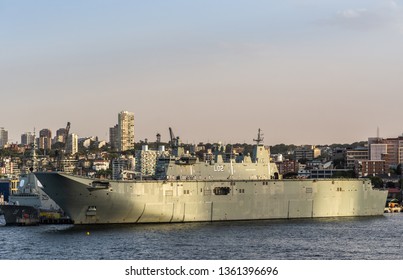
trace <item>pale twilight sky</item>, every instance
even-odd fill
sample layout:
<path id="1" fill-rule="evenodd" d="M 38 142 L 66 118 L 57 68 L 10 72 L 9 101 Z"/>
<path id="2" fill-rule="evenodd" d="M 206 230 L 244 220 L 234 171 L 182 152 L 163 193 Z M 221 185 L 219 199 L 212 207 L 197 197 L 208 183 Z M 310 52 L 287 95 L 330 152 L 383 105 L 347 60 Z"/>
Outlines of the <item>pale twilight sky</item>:
<path id="1" fill-rule="evenodd" d="M 342 0 L 289 0 L 281 1 L 251 0 L 189 1 L 185 0 L 127 1 L 54 1 L 50 0 L 22 1 L 0 0 L 0 126 L 9 131 L 9 140 L 18 143 L 23 132 L 50 128 L 53 132 L 71 122 L 71 131 L 82 137 L 94 135 L 107 140 L 109 127 L 116 125 L 118 112 L 125 110 L 135 113 L 136 141 L 147 138 L 153 141 L 158 131 L 167 142 L 169 126 L 185 142 L 252 142 L 259 128 L 263 129 L 266 144 L 316 144 L 349 143 L 375 136 L 378 126 L 382 137 L 395 137 L 403 133 L 403 1 L 373 0 L 352 1 Z"/>

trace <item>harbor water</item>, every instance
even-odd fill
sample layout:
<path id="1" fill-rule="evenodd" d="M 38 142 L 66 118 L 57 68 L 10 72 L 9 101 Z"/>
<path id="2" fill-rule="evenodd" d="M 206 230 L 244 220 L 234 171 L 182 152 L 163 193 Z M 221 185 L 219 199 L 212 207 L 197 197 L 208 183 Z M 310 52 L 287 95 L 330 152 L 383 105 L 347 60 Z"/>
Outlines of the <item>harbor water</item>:
<path id="1" fill-rule="evenodd" d="M 296 220 L 233 221 L 229 222 L 163 224 L 87 225 L 50 225 L 28 226 L 0 226 L 0 260 L 96 260 L 100 259 L 109 260 L 229 260 L 263 260 L 267 259 L 276 260 L 403 260 L 403 213 L 392 213 L 374 217 L 306 219 Z"/>

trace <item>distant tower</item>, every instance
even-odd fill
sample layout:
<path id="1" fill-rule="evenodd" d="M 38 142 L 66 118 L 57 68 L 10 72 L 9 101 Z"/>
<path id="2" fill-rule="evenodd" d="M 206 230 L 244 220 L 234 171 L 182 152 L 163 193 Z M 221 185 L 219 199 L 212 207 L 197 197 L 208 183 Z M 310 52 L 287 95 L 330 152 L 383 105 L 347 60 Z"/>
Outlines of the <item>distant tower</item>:
<path id="1" fill-rule="evenodd" d="M 8 142 L 8 131 L 7 131 L 2 127 L 0 127 L 0 148 L 4 148 L 4 147 Z"/>
<path id="2" fill-rule="evenodd" d="M 123 111 L 119 113 L 118 118 L 118 150 L 120 151 L 124 151 L 134 149 L 135 140 L 134 127 L 134 113 L 126 111 Z"/>
<path id="3" fill-rule="evenodd" d="M 109 128 L 109 139 L 110 145 L 112 150 L 116 151 L 117 150 L 119 145 L 118 144 L 118 126 L 117 124 L 113 127 Z"/>
<path id="4" fill-rule="evenodd" d="M 52 135 L 51 130 L 47 129 L 41 129 L 39 133 L 39 148 L 42 149 L 46 149 L 50 150 L 51 149 Z"/>
<path id="5" fill-rule="evenodd" d="M 76 154 L 78 151 L 78 135 L 77 135 L 73 133 L 68 135 L 66 143 L 66 152 L 72 155 Z"/>
<path id="6" fill-rule="evenodd" d="M 156 139 L 157 144 L 161 143 L 161 135 L 158 133 L 157 132 Z"/>
<path id="7" fill-rule="evenodd" d="M 34 143 L 35 139 L 35 138 L 34 134 L 30 132 L 27 132 L 21 135 L 21 144 L 26 145 L 30 145 Z"/>
<path id="8" fill-rule="evenodd" d="M 36 135 L 36 131 L 34 127 L 33 138 L 33 148 L 31 152 L 32 162 L 32 171 L 37 171 L 37 159 L 36 150 L 37 148 L 35 139 Z"/>

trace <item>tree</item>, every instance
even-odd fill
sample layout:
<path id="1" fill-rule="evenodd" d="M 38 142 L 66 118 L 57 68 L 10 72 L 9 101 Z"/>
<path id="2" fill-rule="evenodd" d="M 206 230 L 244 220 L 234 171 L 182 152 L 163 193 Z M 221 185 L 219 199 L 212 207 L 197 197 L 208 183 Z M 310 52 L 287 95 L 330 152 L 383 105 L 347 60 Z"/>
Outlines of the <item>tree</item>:
<path id="1" fill-rule="evenodd" d="M 386 188 L 394 188 L 395 187 L 395 183 L 390 181 L 389 181 L 387 182 L 386 183 Z"/>
<path id="2" fill-rule="evenodd" d="M 333 174 L 332 178 L 355 178 L 356 176 L 355 172 L 353 171 L 355 170 L 349 170 L 347 171 L 338 171 Z"/>
<path id="3" fill-rule="evenodd" d="M 283 175 L 283 179 L 294 179 L 298 177 L 298 173 L 292 172 L 288 172 L 290 173 L 287 173 Z"/>
<path id="4" fill-rule="evenodd" d="M 383 188 L 384 184 L 382 179 L 380 177 L 372 176 L 374 177 L 370 177 L 370 178 L 372 185 L 374 185 L 375 188 Z"/>
<path id="5" fill-rule="evenodd" d="M 402 172 L 402 165 L 400 164 L 398 164 L 396 168 L 396 173 L 397 175 L 401 175 L 402 176 L 403 175 Z"/>

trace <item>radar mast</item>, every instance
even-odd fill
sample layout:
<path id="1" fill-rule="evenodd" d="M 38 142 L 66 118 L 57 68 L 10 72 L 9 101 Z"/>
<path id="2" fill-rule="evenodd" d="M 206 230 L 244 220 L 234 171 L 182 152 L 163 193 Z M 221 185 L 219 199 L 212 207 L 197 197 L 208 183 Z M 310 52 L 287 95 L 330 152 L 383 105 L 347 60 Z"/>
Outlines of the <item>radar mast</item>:
<path id="1" fill-rule="evenodd" d="M 257 145 L 260 145 L 261 141 L 262 143 L 264 139 L 263 134 L 262 132 L 261 134 L 261 130 L 259 127 L 258 131 L 258 135 L 257 139 L 253 139 L 253 141 L 255 141 Z"/>

